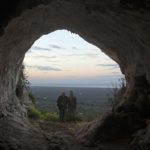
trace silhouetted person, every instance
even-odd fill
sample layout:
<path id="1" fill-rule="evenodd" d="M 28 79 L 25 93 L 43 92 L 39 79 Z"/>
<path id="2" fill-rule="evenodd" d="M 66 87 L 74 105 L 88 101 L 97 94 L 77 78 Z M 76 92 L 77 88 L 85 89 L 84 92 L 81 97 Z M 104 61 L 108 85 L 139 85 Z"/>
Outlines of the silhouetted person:
<path id="1" fill-rule="evenodd" d="M 75 121 L 76 105 L 76 98 L 73 93 L 73 91 L 70 91 L 68 99 L 68 111 L 71 118 L 71 120 Z"/>
<path id="2" fill-rule="evenodd" d="M 57 100 L 57 104 L 59 111 L 59 117 L 60 121 L 64 121 L 64 119 L 65 113 L 67 108 L 68 98 L 63 91 L 60 96 L 59 96 Z"/>

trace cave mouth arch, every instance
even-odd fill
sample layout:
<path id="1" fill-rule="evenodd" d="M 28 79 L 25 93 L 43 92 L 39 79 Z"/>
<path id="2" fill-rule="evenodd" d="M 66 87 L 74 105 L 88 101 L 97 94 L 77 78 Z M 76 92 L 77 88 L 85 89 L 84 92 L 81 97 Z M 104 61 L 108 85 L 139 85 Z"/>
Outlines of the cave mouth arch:
<path id="1" fill-rule="evenodd" d="M 87 42 L 76 34 L 71 33 L 70 31 L 64 30 L 57 30 L 44 36 L 42 36 L 36 40 L 26 54 L 24 60 L 25 71 L 30 72 L 26 74 L 30 80 L 31 86 L 38 86 L 43 87 L 42 92 L 45 87 L 56 87 L 61 88 L 67 89 L 66 94 L 68 95 L 69 88 L 75 90 L 75 94 L 77 94 L 79 104 L 78 108 L 83 107 L 83 110 L 79 108 L 78 113 L 81 111 L 80 114 L 85 114 L 85 119 L 90 121 L 90 116 L 95 119 L 94 115 L 89 115 L 88 111 L 87 109 L 97 115 L 111 109 L 110 108 L 106 101 L 108 94 L 112 96 L 112 92 L 111 88 L 116 88 L 118 81 L 122 76 L 118 65 L 112 60 L 103 53 L 98 48 L 91 44 Z M 53 99 L 48 102 L 48 99 L 51 99 L 49 94 L 43 96 L 43 93 L 37 92 L 38 88 L 30 88 L 35 92 L 34 97 L 40 97 L 37 102 L 40 103 L 38 106 L 42 111 L 45 111 L 42 106 L 44 106 L 47 102 L 46 111 L 57 111 L 56 106 L 52 103 L 57 100 L 57 96 L 61 93 L 56 93 L 53 89 L 48 89 L 54 91 L 55 95 L 51 95 Z M 90 101 L 93 94 L 97 97 L 93 97 L 94 103 L 90 102 L 84 102 L 83 98 L 88 98 L 84 101 Z M 101 88 L 97 94 L 96 96 L 93 90 L 93 88 Z M 92 88 L 91 94 L 85 90 L 83 92 L 83 88 Z M 97 107 L 99 105 L 100 109 L 99 110 L 92 108 L 95 106 Z M 86 95 L 81 96 L 81 92 L 86 93 Z M 60 91 L 56 90 L 58 92 L 65 91 L 62 89 Z M 48 110 L 48 105 L 51 109 L 52 110 Z M 99 98 L 101 102 L 97 103 Z M 109 89 L 104 91 L 104 88 Z M 92 106 L 88 108 L 89 105 L 93 105 Z M 45 89 L 45 95 L 47 90 Z M 51 104 L 54 106 L 50 106 Z"/>
<path id="2" fill-rule="evenodd" d="M 66 1 L 68 0 L 56 1 L 39 0 L 34 2 L 29 1 L 24 3 L 19 1 L 15 1 L 16 7 L 9 12 L 5 11 L 6 15 L 6 18 L 2 17 L 0 33 L 1 33 L 0 42 L 0 79 L 1 84 L 0 89 L 0 104 L 1 127 L 0 142 L 2 149 L 4 146 L 11 149 L 18 149 L 22 147 L 25 149 L 48 149 L 47 142 L 41 135 L 34 132 L 38 140 L 32 138 L 32 142 L 36 144 L 29 144 L 29 139 L 31 139 L 33 131 L 28 125 L 20 124 L 26 120 L 19 116 L 24 116 L 24 107 L 20 102 L 20 100 L 15 97 L 16 84 L 18 80 L 18 71 L 22 63 L 24 55 L 28 48 L 30 48 L 34 41 L 43 34 L 49 33 L 57 29 L 64 28 L 69 30 L 78 34 L 100 48 L 109 56 L 119 64 L 122 72 L 124 74 L 127 81 L 127 89 L 125 94 L 123 103 L 120 105 L 115 114 L 111 114 L 107 116 L 105 122 L 109 123 L 109 119 L 115 120 L 113 124 L 117 125 L 118 118 L 119 118 L 128 123 L 121 127 L 126 130 L 124 132 L 120 128 L 115 130 L 117 132 L 110 132 L 114 129 L 107 127 L 107 133 L 101 125 L 94 125 L 90 128 L 83 130 L 78 138 L 84 141 L 92 141 L 97 138 L 100 142 L 105 136 L 105 139 L 110 140 L 110 137 L 114 137 L 120 138 L 119 131 L 128 133 L 130 128 L 130 134 L 135 133 L 136 139 L 134 142 L 137 147 L 146 146 L 149 144 L 149 140 L 150 130 L 143 125 L 142 119 L 144 118 L 144 123 L 148 125 L 150 124 L 145 119 L 150 115 L 141 117 L 142 111 L 147 107 L 147 114 L 149 114 L 150 103 L 149 103 L 150 65 L 149 61 L 150 55 L 149 51 L 150 47 L 150 33 L 149 22 L 150 14 L 149 10 L 144 8 L 149 8 L 149 1 L 138 1 L 138 4 L 142 2 L 142 5 L 134 7 L 134 2 L 131 4 L 128 0 L 124 3 L 121 1 L 103 1 L 105 0 L 97 1 Z M 144 127 L 145 129 L 139 132 L 136 132 Z M 21 139 L 22 135 L 25 137 L 23 141 Z M 97 128 L 93 132 L 92 128 Z M 97 134 L 92 136 L 92 133 L 97 133 Z M 39 141 L 44 144 L 39 145 Z M 139 83 L 144 81 L 144 84 Z M 15 131 L 18 131 L 16 135 Z"/>

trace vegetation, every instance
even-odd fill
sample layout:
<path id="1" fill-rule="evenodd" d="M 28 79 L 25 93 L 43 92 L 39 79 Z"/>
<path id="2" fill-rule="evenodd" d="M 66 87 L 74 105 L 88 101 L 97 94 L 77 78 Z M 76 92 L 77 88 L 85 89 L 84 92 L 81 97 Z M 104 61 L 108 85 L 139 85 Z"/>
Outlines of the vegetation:
<path id="1" fill-rule="evenodd" d="M 25 68 L 23 64 L 20 71 L 19 80 L 17 84 L 16 93 L 16 95 L 19 97 L 23 95 L 23 89 L 25 88 L 27 89 L 29 93 L 29 97 L 32 102 L 30 106 L 28 106 L 27 111 L 28 117 L 32 119 L 38 119 L 42 120 L 55 122 L 59 120 L 59 116 L 57 112 L 53 112 L 43 111 L 39 109 L 38 108 L 36 102 L 37 104 L 37 99 L 35 97 L 32 93 L 30 89 L 30 84 L 25 73 L 24 68 Z M 67 114 L 65 117 L 65 121 L 67 122 L 71 122 L 72 120 L 72 118 Z M 80 121 L 80 118 L 78 117 L 75 118 L 76 121 Z"/>
<path id="2" fill-rule="evenodd" d="M 28 110 L 28 117 L 31 118 L 37 119 L 42 118 L 42 113 L 33 105 L 29 107 Z"/>
<path id="3" fill-rule="evenodd" d="M 23 96 L 23 90 L 26 89 L 29 93 L 29 97 L 32 102 L 30 106 L 28 106 L 27 111 L 28 117 L 34 119 L 40 119 L 50 121 L 58 121 L 58 114 L 55 112 L 47 112 L 41 111 L 37 108 L 36 103 L 37 100 L 36 99 L 32 93 L 30 89 L 30 84 L 27 78 L 27 75 L 26 75 L 24 70 L 25 68 L 23 64 L 22 66 L 19 73 L 19 78 L 16 88 L 16 94 L 18 98 L 19 96 L 19 98 Z"/>
<path id="4" fill-rule="evenodd" d="M 112 96 L 110 97 L 108 97 L 108 102 L 109 102 L 111 106 L 113 111 L 114 111 L 114 110 L 116 107 L 122 100 L 126 90 L 126 83 L 124 78 L 120 78 L 122 79 L 119 79 L 119 87 L 117 86 L 114 87 L 112 92 Z"/>
<path id="5" fill-rule="evenodd" d="M 38 120 L 36 119 L 49 121 L 56 122 L 59 120 L 58 109 L 56 105 L 56 97 L 53 97 L 61 90 L 59 89 L 53 89 L 41 88 L 37 90 L 37 94 L 39 98 L 37 99 L 32 93 L 30 87 L 29 81 L 28 81 L 24 71 L 24 67 L 23 65 L 21 71 L 20 75 L 21 79 L 18 87 L 19 90 L 19 87 L 24 87 L 28 90 L 30 101 L 31 99 L 32 103 L 28 108 L 28 117 L 31 119 Z M 110 110 L 110 105 L 109 107 L 106 98 L 106 93 L 109 92 L 110 94 L 111 89 L 100 89 L 102 90 L 97 89 L 91 92 L 91 89 L 85 89 L 85 91 L 82 89 L 81 91 L 78 87 L 78 92 L 76 93 L 84 93 L 84 95 L 76 95 L 78 96 L 77 107 L 77 114 L 75 120 L 77 121 L 81 121 L 85 122 L 94 120 L 97 117 L 102 113 L 108 110 Z M 120 83 L 119 88 L 117 86 L 114 88 L 112 93 L 109 97 L 109 103 L 113 109 L 114 110 L 115 108 L 121 100 L 125 90 L 125 83 L 124 79 L 120 79 Z M 72 117 L 70 117 L 68 113 L 65 117 L 65 122 L 71 122 L 73 121 Z M 51 93 L 49 91 L 50 89 Z M 45 95 L 42 94 L 45 93 Z"/>
<path id="6" fill-rule="evenodd" d="M 42 120 L 55 122 L 59 121 L 59 116 L 57 112 L 52 112 L 42 111 L 35 107 L 37 106 L 33 105 L 29 107 L 28 110 L 28 117 L 34 119 L 38 119 Z M 66 122 L 70 122 L 74 121 L 70 115 L 66 113 L 64 120 Z M 78 116 L 76 116 L 75 119 L 75 121 L 81 121 L 80 117 Z"/>
<path id="7" fill-rule="evenodd" d="M 35 107 L 36 105 L 36 99 L 32 93 L 30 89 L 29 91 L 29 97 L 32 102 Z"/>
<path id="8" fill-rule="evenodd" d="M 28 89 L 29 87 L 29 80 L 28 82 L 27 77 L 24 70 L 25 69 L 24 65 L 22 65 L 19 73 L 19 78 L 16 88 L 16 94 L 18 98 L 19 96 L 19 98 L 23 96 L 23 92 L 24 88 Z"/>
<path id="9" fill-rule="evenodd" d="M 80 117 L 76 115 L 74 119 L 73 120 L 72 116 L 70 116 L 67 112 L 64 119 L 65 122 L 71 122 L 76 121 L 77 122 L 81 121 L 81 118 Z"/>
<path id="10" fill-rule="evenodd" d="M 55 112 L 48 112 L 44 111 L 46 112 L 42 111 L 41 111 L 38 109 L 33 105 L 29 107 L 28 110 L 28 117 L 34 119 L 39 119 L 49 121 L 53 121 L 54 122 L 58 121 L 58 114 Z"/>
<path id="11" fill-rule="evenodd" d="M 36 104 L 37 100 L 36 99 L 32 93 L 33 92 L 29 91 L 29 98 L 31 99 L 32 103 L 28 108 L 28 117 L 32 119 L 38 119 L 47 121 L 51 121 L 55 122 L 59 120 L 58 118 L 59 118 L 58 114 L 57 112 L 53 112 L 43 111 L 37 108 Z"/>
<path id="12" fill-rule="evenodd" d="M 112 88 L 80 88 L 76 87 L 78 88 L 73 88 L 73 90 L 77 98 L 77 111 L 76 109 L 77 118 L 81 118 L 79 119 L 83 122 L 87 122 L 91 121 L 95 119 L 103 113 L 110 110 L 111 108 L 109 103 L 108 105 L 108 99 L 106 96 L 108 93 L 112 95 L 111 92 L 112 92 Z M 36 105 L 38 109 L 46 111 L 58 112 L 58 108 L 56 104 L 56 100 L 60 91 L 66 91 L 66 95 L 69 87 L 31 87 L 32 90 L 38 98 L 37 99 L 37 103 Z"/>

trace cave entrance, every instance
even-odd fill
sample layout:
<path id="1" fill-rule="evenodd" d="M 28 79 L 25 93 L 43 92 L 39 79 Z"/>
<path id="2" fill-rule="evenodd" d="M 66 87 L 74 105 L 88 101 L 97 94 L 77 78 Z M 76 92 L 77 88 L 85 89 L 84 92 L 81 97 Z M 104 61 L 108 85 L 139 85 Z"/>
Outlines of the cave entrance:
<path id="1" fill-rule="evenodd" d="M 18 78 L 19 71 L 25 53 L 31 46 L 35 40 L 39 38 L 42 34 L 46 34 L 58 29 L 64 28 L 77 33 L 100 48 L 109 56 L 119 64 L 122 72 L 125 76 L 127 80 L 127 89 L 124 101 L 116 111 L 121 113 L 107 115 L 104 124 L 89 126 L 84 131 L 84 135 L 78 136 L 81 141 L 88 141 L 85 143 L 92 143 L 106 139 L 107 140 L 118 139 L 131 131 L 134 132 L 144 127 L 141 121 L 143 122 L 143 118 L 138 118 L 142 113 L 138 110 L 143 110 L 147 109 L 146 113 L 149 112 L 149 98 L 150 66 L 149 59 L 150 55 L 149 51 L 150 47 L 150 43 L 149 12 L 147 8 L 149 8 L 149 4 L 148 0 L 143 2 L 138 0 L 138 4 L 140 1 L 142 7 L 136 7 L 127 3 L 129 0 L 124 3 L 121 1 L 96 1 L 84 0 L 78 1 L 64 0 L 60 1 L 48 0 L 38 0 L 34 1 L 13 1 L 13 5 L 0 5 L 6 10 L 1 13 L 0 46 L 0 80 L 1 84 L 0 89 L 0 122 L 1 126 L 0 131 L 0 148 L 5 149 L 62 149 L 57 147 L 53 148 L 49 144 L 51 140 L 44 135 L 43 137 L 32 129 L 28 123 L 23 124 L 26 112 L 24 102 L 22 98 L 20 99 L 15 95 L 16 85 Z M 136 148 L 142 148 L 149 145 L 149 127 L 143 131 L 139 131 L 129 137 L 136 137 L 134 141 L 137 146 Z M 88 65 L 92 64 L 88 61 Z M 144 101 L 142 100 L 144 95 Z"/>
<path id="2" fill-rule="evenodd" d="M 33 94 L 36 98 L 36 105 L 39 110 L 43 112 L 51 112 L 52 120 L 57 120 L 57 115 L 58 110 L 56 102 L 58 96 L 63 90 L 67 96 L 71 89 L 77 97 L 77 113 L 78 119 L 89 121 L 93 120 L 102 113 L 106 111 L 110 110 L 107 94 L 112 95 L 112 89 L 118 85 L 118 79 L 124 76 L 122 75 L 118 65 L 111 59 L 107 56 L 97 47 L 89 43 L 82 38 L 78 35 L 66 30 L 58 30 L 43 36 L 36 40 L 32 46 L 28 51 L 25 56 L 24 63 L 25 67 L 25 71 L 27 75 L 31 85 L 31 90 Z M 32 114 L 29 115 L 32 116 Z"/>

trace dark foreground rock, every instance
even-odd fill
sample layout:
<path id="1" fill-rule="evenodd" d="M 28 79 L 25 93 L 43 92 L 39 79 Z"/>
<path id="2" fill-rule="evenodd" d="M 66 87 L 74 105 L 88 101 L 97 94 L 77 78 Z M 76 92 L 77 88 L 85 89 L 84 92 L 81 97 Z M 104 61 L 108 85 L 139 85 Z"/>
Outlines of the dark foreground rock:
<path id="1" fill-rule="evenodd" d="M 50 129 L 46 129 L 42 130 L 31 125 L 28 121 L 29 120 L 22 120 L 21 122 L 16 120 L 12 120 L 12 118 L 7 118 L 7 119 L 0 122 L 1 123 L 0 128 L 0 150 L 117 150 L 124 150 L 129 149 L 127 140 L 118 140 L 114 142 L 104 142 L 100 144 L 91 146 L 85 146 L 80 143 L 74 136 L 64 132 L 60 132 L 58 127 L 58 131 L 52 132 L 51 131 L 50 127 L 47 127 Z M 44 126 L 45 125 L 44 121 L 42 126 Z M 46 122 L 46 126 L 48 125 L 48 122 Z M 65 124 L 62 126 L 66 126 Z M 58 123 L 53 123 L 56 124 Z"/>
<path id="2" fill-rule="evenodd" d="M 132 138 L 132 134 L 136 131 L 142 128 L 142 129 L 146 127 L 147 125 L 144 121 L 137 117 L 130 115 L 132 114 L 116 113 L 108 113 L 104 114 L 99 118 L 93 122 L 90 123 L 79 131 L 78 132 L 76 135 L 78 140 L 85 145 L 92 145 L 102 143 L 108 141 L 114 141 L 120 139 L 124 139 L 128 138 L 130 141 Z"/>
<path id="3" fill-rule="evenodd" d="M 131 144 L 133 148 L 134 149 L 149 150 L 150 148 L 150 123 L 149 121 L 149 125 L 144 129 L 137 131 L 138 132 L 133 135 L 133 140 Z"/>
<path id="4" fill-rule="evenodd" d="M 37 128 L 32 126 L 28 121 L 29 120 L 22 120 L 22 121 L 10 118 L 4 119 L 5 120 L 0 120 L 0 150 L 62 150 L 67 149 L 68 145 L 71 144 L 69 134 L 68 136 L 64 134 L 60 136 L 60 135 L 43 132 L 43 131 Z"/>

